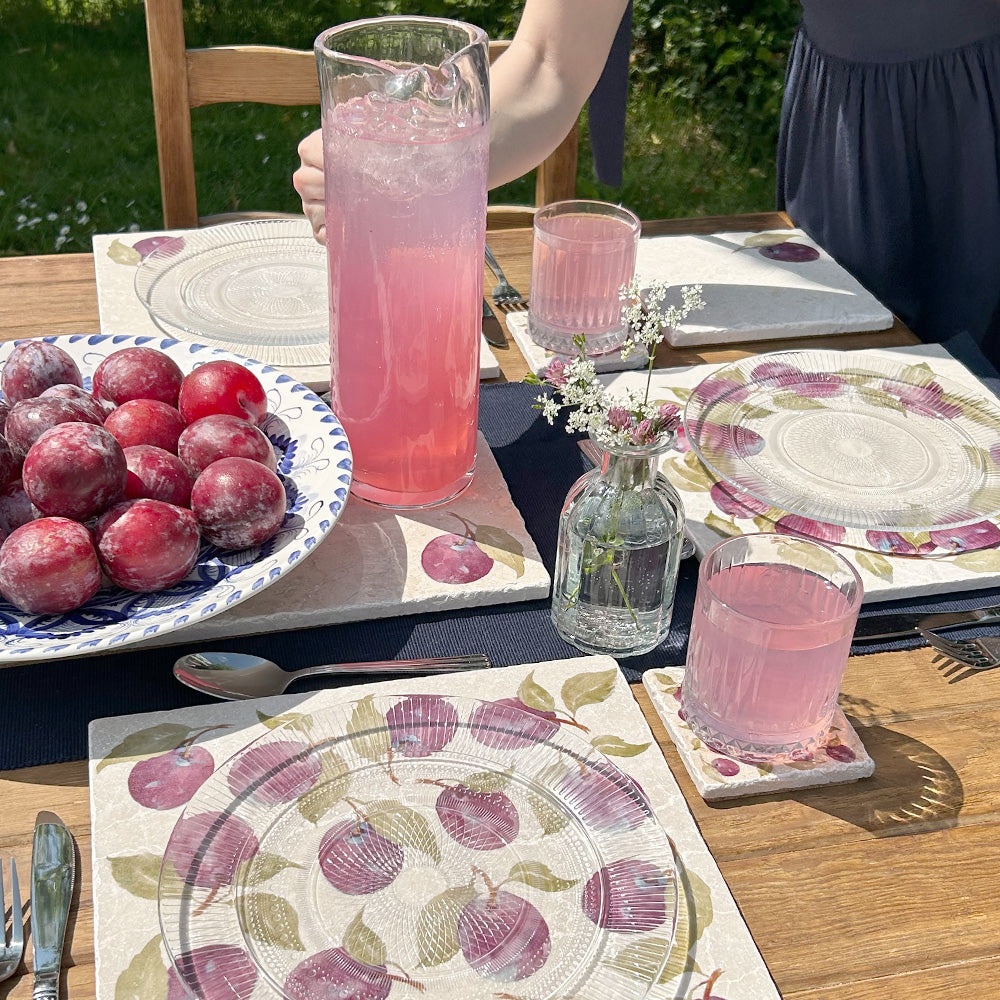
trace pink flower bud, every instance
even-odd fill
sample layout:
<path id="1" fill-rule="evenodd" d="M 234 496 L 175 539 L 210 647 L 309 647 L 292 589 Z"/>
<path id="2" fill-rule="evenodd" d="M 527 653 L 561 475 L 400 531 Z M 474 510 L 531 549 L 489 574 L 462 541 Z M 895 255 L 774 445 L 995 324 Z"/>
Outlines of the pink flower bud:
<path id="1" fill-rule="evenodd" d="M 656 440 L 657 434 L 652 421 L 648 419 L 644 419 L 639 423 L 630 436 L 631 443 L 638 445 L 642 445 L 649 444 Z"/>
<path id="2" fill-rule="evenodd" d="M 567 365 L 560 358 L 553 358 L 544 372 L 545 381 L 556 387 L 561 387 L 565 385 L 567 381 L 566 371 Z"/>
<path id="3" fill-rule="evenodd" d="M 674 403 L 664 403 L 659 407 L 658 416 L 661 422 L 661 430 L 670 431 L 677 429 L 681 422 L 680 409 L 678 405 Z"/>
<path id="4" fill-rule="evenodd" d="M 632 416 L 630 412 L 626 407 L 620 406 L 613 406 L 608 410 L 607 421 L 609 427 L 614 430 L 626 430 L 630 428 L 632 423 Z"/>

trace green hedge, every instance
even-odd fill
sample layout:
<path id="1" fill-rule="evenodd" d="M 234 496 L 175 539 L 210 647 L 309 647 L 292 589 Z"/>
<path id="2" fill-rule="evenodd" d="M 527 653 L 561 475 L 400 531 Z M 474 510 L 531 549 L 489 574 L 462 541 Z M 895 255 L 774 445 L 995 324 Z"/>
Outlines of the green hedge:
<path id="1" fill-rule="evenodd" d="M 91 233 L 159 228 L 161 221 L 142 0 L 0 0 L 0 213 L 0 255 L 89 250 Z M 646 218 L 760 211 L 773 206 L 773 157 L 785 55 L 798 14 L 795 0 L 636 0 L 625 178 L 622 188 L 606 188 L 593 178 L 585 119 L 578 186 L 581 195 L 625 202 Z M 289 180 L 297 163 L 296 144 L 317 123 L 317 109 L 264 108 L 250 105 L 226 105 L 197 109 L 194 119 L 201 205 L 206 212 L 259 208 L 294 210 L 300 205 Z M 202 45 L 257 41 L 309 48 L 320 28 L 362 16 L 397 13 L 447 14 L 480 24 L 493 36 L 511 36 L 522 5 L 482 0 L 185 0 L 189 42 Z M 530 176 L 491 194 L 495 201 L 528 202 L 534 194 Z"/>
<path id="2" fill-rule="evenodd" d="M 773 156 L 782 96 L 784 69 L 790 43 L 801 12 L 798 0 L 731 0 L 727 4 L 703 0 L 635 0 L 633 70 L 635 76 L 664 94 L 691 100 L 706 119 L 717 123 L 717 129 L 740 138 L 750 157 Z"/>

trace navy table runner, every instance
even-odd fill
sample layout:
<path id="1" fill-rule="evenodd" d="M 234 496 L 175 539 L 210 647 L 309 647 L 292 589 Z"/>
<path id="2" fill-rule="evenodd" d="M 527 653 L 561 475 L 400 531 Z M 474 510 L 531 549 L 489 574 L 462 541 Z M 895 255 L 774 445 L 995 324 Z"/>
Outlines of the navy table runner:
<path id="1" fill-rule="evenodd" d="M 172 677 L 171 666 L 180 654 L 206 648 L 206 641 L 185 645 L 182 631 L 176 634 L 177 645 L 153 649 L 125 648 L 113 654 L 19 665 L 0 669 L 0 770 L 85 758 L 88 722 L 94 718 L 183 707 L 213 700 L 178 684 Z M 564 658 L 581 654 L 559 638 L 550 621 L 548 599 L 351 623 L 211 642 L 211 648 L 260 654 L 290 669 L 323 662 L 404 658 L 482 651 L 499 666 Z M 571 484 L 591 466 L 561 426 L 550 427 L 531 406 L 538 388 L 517 383 L 481 387 L 480 425 L 517 506 L 550 574 L 554 564 L 559 511 Z M 684 662 L 697 576 L 697 562 L 690 558 L 682 563 L 671 632 L 666 642 L 649 654 L 619 661 L 629 681 L 636 681 L 647 668 Z M 862 609 L 862 616 L 889 610 L 950 610 L 988 599 L 1000 604 L 1000 588 L 986 591 L 883 603 Z M 855 646 L 855 653 L 911 648 L 921 641 L 909 639 Z M 320 678 L 297 685 L 295 690 L 352 683 L 351 679 Z"/>

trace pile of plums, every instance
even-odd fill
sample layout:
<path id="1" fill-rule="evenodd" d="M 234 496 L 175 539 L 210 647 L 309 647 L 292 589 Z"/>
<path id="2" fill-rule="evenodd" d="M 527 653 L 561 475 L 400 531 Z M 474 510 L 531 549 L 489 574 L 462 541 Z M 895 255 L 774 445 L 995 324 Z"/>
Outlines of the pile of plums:
<path id="1" fill-rule="evenodd" d="M 185 375 L 170 356 L 148 347 L 129 347 L 110 354 L 95 368 L 89 393 L 76 362 L 64 349 L 50 342 L 36 340 L 17 343 L 0 372 L 0 595 L 20 610 L 38 614 L 66 613 L 89 601 L 106 579 L 112 584 L 136 592 L 158 592 L 182 580 L 195 565 L 202 539 L 222 549 L 238 550 L 262 544 L 280 529 L 286 510 L 286 496 L 271 443 L 257 425 L 266 413 L 266 396 L 258 379 L 245 366 L 230 360 L 209 361 Z"/>

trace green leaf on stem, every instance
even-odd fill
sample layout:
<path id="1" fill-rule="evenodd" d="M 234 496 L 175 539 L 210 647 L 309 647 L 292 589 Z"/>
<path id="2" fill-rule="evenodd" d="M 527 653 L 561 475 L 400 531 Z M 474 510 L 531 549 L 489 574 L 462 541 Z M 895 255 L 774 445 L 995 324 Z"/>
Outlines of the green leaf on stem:
<path id="1" fill-rule="evenodd" d="M 117 978 L 114 992 L 115 1000 L 159 1000 L 167 995 L 168 983 L 168 972 L 161 953 L 161 937 L 158 933 L 135 955 L 126 968 Z"/>
<path id="2" fill-rule="evenodd" d="M 370 966 L 385 966 L 387 958 L 387 950 L 385 944 L 378 934 L 363 922 L 363 911 L 360 911 L 350 922 L 344 932 L 343 939 L 343 947 L 354 959 Z"/>
<path id="3" fill-rule="evenodd" d="M 555 707 L 554 697 L 543 687 L 534 680 L 534 671 L 531 671 L 522 681 L 517 690 L 517 697 L 525 705 L 540 711 L 553 711 Z"/>
<path id="4" fill-rule="evenodd" d="M 352 745 L 357 753 L 371 761 L 378 761 L 388 754 L 391 744 L 391 736 L 385 719 L 374 706 L 374 695 L 368 695 L 357 702 L 347 726 L 347 732 L 353 736 Z"/>
<path id="5" fill-rule="evenodd" d="M 131 247 L 126 245 L 116 238 L 112 242 L 108 248 L 107 255 L 113 262 L 125 265 L 134 266 L 140 263 L 142 258 L 138 251 Z"/>
<path id="6" fill-rule="evenodd" d="M 152 900 L 157 899 L 162 857 L 154 854 L 144 853 L 133 855 L 109 858 L 111 873 L 114 881 L 131 894 L 140 898 Z"/>
<path id="7" fill-rule="evenodd" d="M 513 881 L 517 881 L 546 892 L 559 892 L 570 888 L 577 884 L 578 880 L 574 879 L 565 879 L 557 876 L 544 863 L 537 861 L 524 861 L 516 863 L 510 870 L 506 879 Z"/>
<path id="8" fill-rule="evenodd" d="M 619 672 L 615 667 L 609 670 L 578 674 L 568 679 L 563 685 L 561 692 L 562 700 L 570 714 L 575 715 L 582 706 L 604 702 L 613 693 Z"/>
<path id="9" fill-rule="evenodd" d="M 181 746 L 197 729 L 176 723 L 163 723 L 130 734 L 114 747 L 96 766 L 97 773 L 112 764 L 124 762 L 134 762 L 148 756 L 172 750 Z"/>
<path id="10" fill-rule="evenodd" d="M 624 757 L 633 757 L 645 751 L 652 743 L 635 744 L 627 742 L 615 735 L 607 734 L 593 737 L 591 744 L 606 755 Z"/>
<path id="11" fill-rule="evenodd" d="M 460 947 L 458 939 L 457 926 L 458 918 L 464 906 L 475 898 L 475 891 L 470 885 L 447 889 L 430 900 L 422 909 L 417 921 L 417 947 L 420 967 L 436 966 L 448 961 L 458 953 Z"/>

